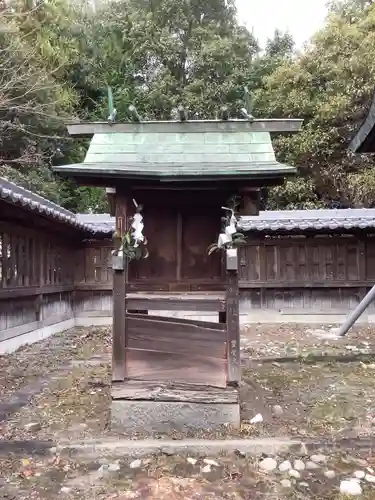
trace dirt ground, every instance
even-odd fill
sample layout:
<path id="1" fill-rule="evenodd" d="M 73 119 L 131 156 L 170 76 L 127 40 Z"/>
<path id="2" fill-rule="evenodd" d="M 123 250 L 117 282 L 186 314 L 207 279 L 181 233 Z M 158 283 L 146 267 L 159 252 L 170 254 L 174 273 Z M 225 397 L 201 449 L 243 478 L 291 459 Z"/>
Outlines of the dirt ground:
<path id="1" fill-rule="evenodd" d="M 87 438 L 114 437 L 109 428 L 110 378 L 110 331 L 106 329 L 76 329 L 19 350 L 14 354 L 0 357 L 0 498 L 51 500 L 59 496 L 75 499 L 122 500 L 126 498 L 180 499 L 248 499 L 267 498 L 283 500 L 315 499 L 342 500 L 338 489 L 340 480 L 355 470 L 355 460 L 363 467 L 375 467 L 369 444 L 365 448 L 352 451 L 349 460 L 347 451 L 336 452 L 324 450 L 325 442 L 364 439 L 371 443 L 375 433 L 375 360 L 375 331 L 370 327 L 355 330 L 342 341 L 325 341 L 314 336 L 311 327 L 297 325 L 261 326 L 245 328 L 241 340 L 243 371 L 241 386 L 242 424 L 238 431 L 227 427 L 213 434 L 209 429 L 198 435 L 188 431 L 171 436 L 160 435 L 152 436 L 160 439 L 189 437 L 224 438 L 264 436 L 290 436 L 320 442 L 317 446 L 327 454 L 327 463 L 313 471 L 304 470 L 299 479 L 292 478 L 290 487 L 281 486 L 284 475 L 276 471 L 265 473 L 259 469 L 259 460 L 241 454 L 215 457 L 216 466 L 205 465 L 203 457 L 196 457 L 197 463 L 189 463 L 186 456 L 150 456 L 134 469 L 130 467 L 131 459 L 116 461 L 110 456 L 98 456 L 96 460 L 58 454 L 53 450 L 56 443 Z M 375 500 L 375 489 L 370 482 L 365 482 L 361 498 Z M 254 425 L 249 422 L 257 414 L 262 414 L 263 421 Z M 336 477 L 328 479 L 324 474 L 332 467 Z M 27 443 L 40 443 L 40 451 L 33 446 L 28 450 Z M 279 462 L 284 459 L 293 460 L 296 456 L 276 457 Z M 148 435 L 123 436 L 135 439 Z M 16 445 L 21 442 L 25 443 L 23 449 Z"/>

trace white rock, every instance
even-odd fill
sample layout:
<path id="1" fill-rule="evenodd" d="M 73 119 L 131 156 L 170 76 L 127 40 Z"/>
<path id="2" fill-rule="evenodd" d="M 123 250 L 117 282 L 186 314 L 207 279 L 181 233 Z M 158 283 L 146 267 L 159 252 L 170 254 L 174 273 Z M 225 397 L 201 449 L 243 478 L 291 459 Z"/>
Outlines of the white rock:
<path id="1" fill-rule="evenodd" d="M 120 465 L 117 463 L 111 463 L 113 464 L 109 464 L 108 469 L 109 472 L 115 472 L 120 470 Z"/>
<path id="2" fill-rule="evenodd" d="M 362 494 L 362 489 L 359 483 L 354 480 L 342 480 L 340 484 L 340 493 L 344 495 L 353 496 L 358 496 Z"/>
<path id="3" fill-rule="evenodd" d="M 197 459 L 190 457 L 188 457 L 187 460 L 188 463 L 192 465 L 195 465 L 197 463 Z"/>
<path id="4" fill-rule="evenodd" d="M 315 454 L 317 455 L 312 455 L 310 458 L 311 461 L 317 463 L 325 463 L 327 461 L 327 457 L 325 455 L 321 454 Z"/>
<path id="5" fill-rule="evenodd" d="M 202 461 L 206 464 L 211 466 L 215 466 L 218 467 L 219 465 L 216 461 L 209 459 L 206 458 Z"/>
<path id="6" fill-rule="evenodd" d="M 284 411 L 282 407 L 279 405 L 274 405 L 272 409 L 274 415 L 279 417 L 279 416 L 283 415 Z"/>
<path id="7" fill-rule="evenodd" d="M 370 474 L 366 474 L 365 476 L 365 480 L 370 483 L 375 483 L 375 476 Z"/>
<path id="8" fill-rule="evenodd" d="M 355 471 L 353 475 L 354 475 L 354 477 L 358 479 L 362 479 L 365 478 L 366 474 L 364 471 L 358 470 L 356 471 Z"/>
<path id="9" fill-rule="evenodd" d="M 306 470 L 305 469 L 305 463 L 301 460 L 295 460 L 293 466 L 294 469 L 298 471 Z"/>
<path id="10" fill-rule="evenodd" d="M 201 469 L 201 470 L 203 473 L 207 473 L 211 472 L 211 466 L 208 464 Z"/>
<path id="11" fill-rule="evenodd" d="M 254 416 L 250 421 L 251 424 L 259 423 L 263 422 L 263 416 L 260 414 L 258 414 Z"/>
<path id="12" fill-rule="evenodd" d="M 370 363 L 372 364 L 368 364 L 367 367 L 367 368 L 371 369 L 375 369 L 375 363 Z"/>
<path id="13" fill-rule="evenodd" d="M 282 472 L 286 472 L 292 469 L 292 467 L 291 462 L 286 460 L 287 461 L 282 462 L 279 466 L 279 471 Z"/>
<path id="14" fill-rule="evenodd" d="M 133 461 L 130 464 L 130 468 L 134 469 L 135 468 L 140 468 L 142 464 L 141 460 L 138 459 Z"/>
<path id="15" fill-rule="evenodd" d="M 300 487 L 309 488 L 309 484 L 306 482 L 300 482 L 299 485 Z"/>
<path id="16" fill-rule="evenodd" d="M 292 469 L 293 470 L 289 470 L 288 474 L 290 475 L 288 476 L 295 478 L 295 479 L 299 479 L 301 476 L 299 471 Z"/>
<path id="17" fill-rule="evenodd" d="M 311 470 L 315 470 L 319 468 L 319 465 L 316 463 L 312 461 L 308 461 L 306 464 L 306 469 Z"/>
<path id="18" fill-rule="evenodd" d="M 38 422 L 32 422 L 25 425 L 25 430 L 31 432 L 36 432 L 41 430 L 41 424 Z"/>
<path id="19" fill-rule="evenodd" d="M 300 448 L 298 452 L 299 456 L 304 456 L 302 457 L 308 456 L 309 453 L 308 452 L 307 446 L 303 443 L 302 443 Z"/>
<path id="20" fill-rule="evenodd" d="M 269 472 L 274 471 L 277 467 L 277 461 L 274 459 L 269 457 L 267 458 L 266 458 L 259 463 L 259 467 L 263 470 Z"/>
<path id="21" fill-rule="evenodd" d="M 329 470 L 324 472 L 324 476 L 329 479 L 333 479 L 337 476 L 336 475 L 335 471 L 331 470 Z"/>
<path id="22" fill-rule="evenodd" d="M 283 488 L 290 488 L 292 485 L 291 481 L 287 479 L 282 479 L 280 483 Z"/>
<path id="23" fill-rule="evenodd" d="M 71 492 L 71 488 L 66 487 L 62 487 L 60 490 L 60 493 L 67 494 L 69 494 Z"/>

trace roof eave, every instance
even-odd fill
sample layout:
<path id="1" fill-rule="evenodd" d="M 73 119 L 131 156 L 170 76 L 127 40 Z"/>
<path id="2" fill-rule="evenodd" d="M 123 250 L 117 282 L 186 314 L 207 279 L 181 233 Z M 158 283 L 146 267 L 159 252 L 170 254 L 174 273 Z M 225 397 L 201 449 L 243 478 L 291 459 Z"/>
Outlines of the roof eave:
<path id="1" fill-rule="evenodd" d="M 79 164 L 75 165 L 70 165 L 53 167 L 54 171 L 67 178 L 92 178 L 97 177 L 116 180 L 132 180 L 155 181 L 163 183 L 192 182 L 203 182 L 209 180 L 220 181 L 254 179 L 280 179 L 286 177 L 295 176 L 297 172 L 296 168 L 287 166 L 280 165 L 280 168 L 270 168 L 266 170 L 258 171 L 249 171 L 241 173 L 215 174 L 206 174 L 162 175 L 158 173 L 145 172 L 141 170 L 127 171 L 123 171 L 106 168 L 100 169 L 97 168 L 93 169 L 84 164 Z"/>

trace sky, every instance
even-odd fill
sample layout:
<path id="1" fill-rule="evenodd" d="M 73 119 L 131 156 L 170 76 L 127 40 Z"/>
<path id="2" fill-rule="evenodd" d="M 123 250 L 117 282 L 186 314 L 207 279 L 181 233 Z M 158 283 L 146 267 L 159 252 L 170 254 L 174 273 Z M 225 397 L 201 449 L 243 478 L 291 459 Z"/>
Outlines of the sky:
<path id="1" fill-rule="evenodd" d="M 327 0 L 236 0 L 239 21 L 247 27 L 258 39 L 263 47 L 267 38 L 272 37 L 275 30 L 289 31 L 292 35 L 298 48 L 300 48 L 323 24 L 327 11 L 326 6 Z"/>

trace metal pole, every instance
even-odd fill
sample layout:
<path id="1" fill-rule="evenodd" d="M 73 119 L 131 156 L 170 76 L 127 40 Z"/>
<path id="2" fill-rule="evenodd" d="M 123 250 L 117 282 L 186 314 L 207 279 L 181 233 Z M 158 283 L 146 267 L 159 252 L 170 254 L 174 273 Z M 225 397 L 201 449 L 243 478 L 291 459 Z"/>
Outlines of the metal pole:
<path id="1" fill-rule="evenodd" d="M 370 304 L 375 298 L 375 286 L 373 286 L 366 296 L 362 300 L 355 309 L 346 320 L 342 326 L 340 327 L 336 333 L 336 335 L 343 337 L 349 330 Z"/>

